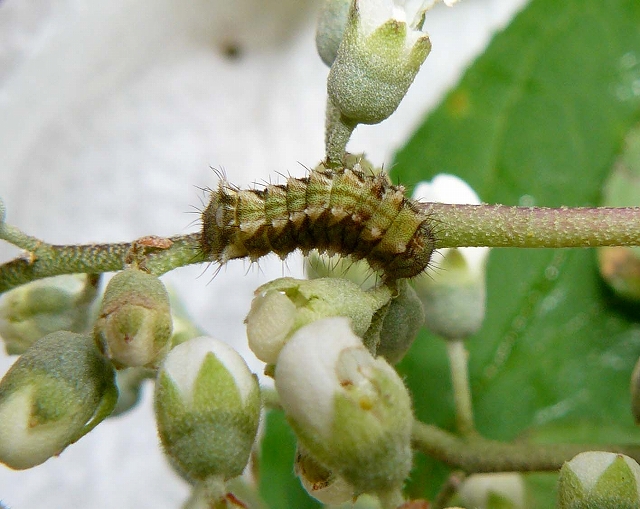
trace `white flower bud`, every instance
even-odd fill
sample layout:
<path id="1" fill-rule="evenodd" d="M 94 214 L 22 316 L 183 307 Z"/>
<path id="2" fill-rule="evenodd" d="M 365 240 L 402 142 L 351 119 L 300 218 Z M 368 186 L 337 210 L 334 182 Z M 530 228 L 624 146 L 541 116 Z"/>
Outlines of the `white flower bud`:
<path id="1" fill-rule="evenodd" d="M 364 336 L 371 324 L 374 314 L 391 299 L 391 291 L 386 287 L 366 292 L 353 282 L 337 278 L 324 278 L 312 280 L 298 280 L 291 278 L 281 278 L 259 287 L 246 320 L 249 347 L 260 360 L 272 364 L 276 363 L 280 351 L 291 335 L 302 326 L 322 318 L 337 316 L 345 316 L 351 319 L 353 330 L 360 336 Z"/>
<path id="2" fill-rule="evenodd" d="M 257 430 L 260 412 L 260 397 L 257 379 L 237 352 L 224 343 L 209 337 L 200 337 L 186 341 L 171 350 L 158 374 L 155 397 L 155 408 L 160 438 L 166 452 L 179 472 L 188 480 L 203 480 L 218 477 L 228 480 L 241 474 L 247 463 Z"/>
<path id="3" fill-rule="evenodd" d="M 354 487 L 356 493 L 366 492 L 379 493 L 396 489 L 401 486 L 411 467 L 410 437 L 412 422 L 411 400 L 408 393 L 398 374 L 382 358 L 374 359 L 351 329 L 348 320 L 340 317 L 318 320 L 298 330 L 281 351 L 276 367 L 275 384 L 289 421 L 305 449 L 323 465 Z"/>
<path id="4" fill-rule="evenodd" d="M 424 17 L 424 9 L 409 13 L 406 8 L 391 0 L 372 1 L 364 0 L 355 0 L 352 5 L 342 40 L 328 77 L 328 93 L 331 101 L 345 119 L 356 123 L 375 124 L 389 117 L 397 108 L 431 49 L 429 37 L 420 30 Z M 413 20 L 407 24 L 407 19 Z"/>
<path id="5" fill-rule="evenodd" d="M 24 469 L 33 467 L 60 453 L 69 445 L 79 439 L 107 416 L 113 409 L 117 399 L 113 367 L 97 350 L 91 337 L 60 330 L 47 335 L 39 340 L 15 362 L 0 383 L 0 461 L 13 469 Z"/>
<path id="6" fill-rule="evenodd" d="M 499 500 L 501 507 L 516 509 L 524 509 L 525 505 L 525 484 L 521 474 L 514 472 L 506 472 L 504 473 L 476 474 L 469 477 L 465 480 L 460 488 L 459 493 L 461 499 L 465 505 L 479 509 L 488 509 L 494 507 Z"/>
<path id="7" fill-rule="evenodd" d="M 172 324 L 168 293 L 160 280 L 156 277 L 137 269 L 127 269 L 117 274 L 110 280 L 105 292 L 99 315 L 94 328 L 94 335 L 96 342 L 105 355 L 111 360 L 117 368 L 132 367 L 157 367 L 166 354 L 170 346 Z"/>
<path id="8" fill-rule="evenodd" d="M 637 509 L 640 505 L 640 467 L 637 462 L 625 455 L 598 451 L 588 451 L 580 454 L 564 464 L 560 472 L 558 487 L 558 509 L 598 509 L 605 508 L 628 509 Z"/>
<path id="9" fill-rule="evenodd" d="M 337 505 L 352 501 L 355 497 L 354 488 L 340 476 L 336 475 L 322 465 L 304 450 L 304 448 L 298 447 L 294 467 L 295 472 L 308 494 L 326 505 Z"/>
<path id="10" fill-rule="evenodd" d="M 429 271 L 413 279 L 414 286 L 423 304 L 425 313 L 425 325 L 433 332 L 447 339 L 463 339 L 476 332 L 480 327 L 484 318 L 486 302 L 486 262 L 490 248 L 482 247 L 443 248 L 434 252 Z M 435 177 L 432 182 L 418 184 L 412 197 L 421 201 L 460 204 L 481 204 L 480 199 L 467 183 L 452 175 L 441 174 Z"/>
<path id="11" fill-rule="evenodd" d="M 79 275 L 65 275 L 47 278 L 24 285 L 3 294 L 0 298 L 0 336 L 4 342 L 8 354 L 22 354 L 37 340 L 52 332 L 63 330 L 80 333 L 87 331 L 92 315 L 92 306 L 98 292 L 98 278 L 80 273 Z"/>

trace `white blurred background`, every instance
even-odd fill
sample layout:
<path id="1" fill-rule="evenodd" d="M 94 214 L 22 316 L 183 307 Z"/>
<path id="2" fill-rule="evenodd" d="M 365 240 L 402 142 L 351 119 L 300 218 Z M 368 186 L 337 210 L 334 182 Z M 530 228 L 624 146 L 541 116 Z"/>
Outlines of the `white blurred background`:
<path id="1" fill-rule="evenodd" d="M 299 175 L 322 159 L 326 76 L 328 71 L 314 52 L 314 23 L 319 0 L 36 0 L 0 0 L 0 195 L 7 206 L 7 222 L 51 243 L 127 241 L 149 234 L 167 236 L 194 231 L 192 207 L 201 207 L 203 194 L 197 187 L 216 186 L 214 169 L 223 169 L 231 182 L 241 186 L 280 179 L 277 173 Z M 58 457 L 28 471 L 16 472 L 0 465 L 0 501 L 13 509 L 137 508 L 174 509 L 181 506 L 189 491 L 163 459 L 155 432 L 149 386 L 136 410 L 105 422 Z M 351 152 L 366 152 L 375 164 L 389 163 L 392 155 L 490 39 L 525 4 L 527 0 L 463 0 L 451 9 L 441 4 L 428 14 L 425 29 L 430 33 L 433 49 L 400 109 L 380 126 L 359 126 L 349 146 Z M 257 268 L 241 261 L 230 262 L 214 279 L 199 266 L 178 269 L 162 279 L 176 289 L 195 321 L 207 332 L 236 346 L 257 373 L 263 367 L 245 347 L 243 322 L 255 287 L 281 275 L 302 276 L 300 257 L 291 256 L 285 264 L 275 257 L 262 260 Z M 15 248 L 0 242 L 0 263 L 20 254 Z M 0 351 L 0 375 L 14 360 Z"/>

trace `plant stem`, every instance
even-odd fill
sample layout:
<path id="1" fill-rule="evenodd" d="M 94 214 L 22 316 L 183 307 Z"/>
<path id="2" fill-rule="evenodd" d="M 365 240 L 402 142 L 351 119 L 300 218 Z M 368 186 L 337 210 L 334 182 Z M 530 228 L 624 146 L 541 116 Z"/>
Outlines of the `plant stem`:
<path id="1" fill-rule="evenodd" d="M 338 167 L 342 166 L 346 150 L 346 146 L 357 124 L 344 119 L 338 109 L 334 105 L 329 98 L 327 98 L 325 126 L 325 141 L 326 163 L 329 167 Z"/>
<path id="2" fill-rule="evenodd" d="M 121 270 L 134 263 L 155 275 L 160 275 L 175 268 L 194 263 L 200 263 L 206 260 L 200 250 L 200 233 L 196 234 L 175 236 L 168 239 L 162 239 L 168 247 L 159 247 L 149 244 L 142 239 L 129 243 L 74 245 L 59 246 L 47 244 L 39 241 L 28 257 L 17 258 L 0 266 L 0 293 L 34 280 L 63 274 L 82 273 L 96 274 L 106 272 Z"/>
<path id="3" fill-rule="evenodd" d="M 435 223 L 436 248 L 471 246 L 549 248 L 640 245 L 640 207 L 618 208 L 569 208 L 511 207 L 500 205 L 456 205 L 437 203 L 422 203 L 422 209 L 430 214 Z"/>
<path id="4" fill-rule="evenodd" d="M 415 421 L 412 436 L 414 447 L 426 455 L 441 461 L 454 468 L 461 469 L 467 474 L 516 471 L 523 472 L 546 471 L 555 471 L 560 469 L 564 462 L 569 460 L 579 453 L 591 450 L 604 450 L 628 455 L 638 461 L 640 460 L 640 445 L 590 444 L 544 444 L 522 443 L 505 443 L 484 438 L 478 435 L 460 437 L 434 426 Z"/>
<path id="5" fill-rule="evenodd" d="M 455 340 L 446 340 L 447 350 L 450 364 L 456 413 L 456 419 L 458 431 L 463 435 L 469 435 L 475 433 L 471 396 L 468 372 L 468 353 L 465 346 L 464 340 L 457 339 Z"/>
<path id="6" fill-rule="evenodd" d="M 459 490 L 460 486 L 467 476 L 464 472 L 458 471 L 453 471 L 443 485 L 441 486 L 440 490 L 430 505 L 430 509 L 443 509 L 448 506 L 451 499 L 457 492 Z"/>
<path id="7" fill-rule="evenodd" d="M 640 245 L 640 208 L 544 208 L 510 207 L 499 205 L 455 205 L 436 203 L 423 203 L 422 207 L 435 221 L 436 248 L 472 246 L 507 247 L 535 247 L 544 248 Z M 167 241 L 168 247 L 142 242 L 152 237 L 128 243 L 76 245 L 51 245 L 23 233 L 9 225 L 1 224 L 0 237 L 28 251 L 29 255 L 0 265 L 0 293 L 34 280 L 57 275 L 76 273 L 99 273 L 120 270 L 133 263 L 157 275 L 185 265 L 207 261 L 200 249 L 200 233 L 181 235 L 159 240 Z"/>
<path id="8" fill-rule="evenodd" d="M 45 243 L 34 237 L 30 236 L 13 226 L 4 223 L 0 223 L 0 238 L 22 249 L 29 251 L 34 251 L 43 245 Z"/>

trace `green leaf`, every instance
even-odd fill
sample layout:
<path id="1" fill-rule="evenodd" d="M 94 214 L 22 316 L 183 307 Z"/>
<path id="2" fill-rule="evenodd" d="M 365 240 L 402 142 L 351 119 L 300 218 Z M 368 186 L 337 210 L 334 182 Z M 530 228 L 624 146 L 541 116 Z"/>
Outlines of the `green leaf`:
<path id="1" fill-rule="evenodd" d="M 265 434 L 261 442 L 261 449 L 259 483 L 259 490 L 263 499 L 271 509 L 290 508 L 313 509 L 323 506 L 310 497 L 302 487 L 298 479 L 294 474 L 293 466 L 296 449 L 296 443 L 295 438 L 282 412 L 273 410 L 268 412 L 266 417 Z"/>
<path id="2" fill-rule="evenodd" d="M 533 0 L 491 44 L 399 153 L 393 166 L 394 179 L 414 184 L 440 173 L 454 173 L 469 182 L 485 202 L 512 205 L 585 206 L 598 204 L 603 184 L 625 135 L 640 113 L 640 3 L 636 0 Z M 640 350 L 640 313 L 616 308 L 600 282 L 592 250 L 497 250 L 492 251 L 488 268 L 488 309 L 483 329 L 468 342 L 474 407 L 478 429 L 490 438 L 510 440 L 539 425 L 560 424 L 569 429 L 577 422 L 587 421 L 594 432 L 601 423 L 614 423 L 624 431 L 628 440 L 637 439 L 629 408 L 629 377 Z M 418 418 L 453 429 L 452 398 L 444 344 L 424 333 L 401 366 L 414 395 Z M 422 458 L 410 488 L 412 495 L 433 496 L 447 469 Z"/>

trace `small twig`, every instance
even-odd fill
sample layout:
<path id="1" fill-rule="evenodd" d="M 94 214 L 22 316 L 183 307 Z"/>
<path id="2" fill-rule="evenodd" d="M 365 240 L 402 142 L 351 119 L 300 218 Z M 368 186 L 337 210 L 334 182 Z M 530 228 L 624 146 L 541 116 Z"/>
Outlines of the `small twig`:
<path id="1" fill-rule="evenodd" d="M 58 246 L 40 242 L 27 257 L 19 257 L 0 266 L 0 293 L 34 280 L 63 274 L 82 273 L 94 274 L 122 270 L 133 263 L 155 275 L 159 275 L 181 266 L 206 261 L 200 249 L 200 233 L 187 235 L 182 235 L 169 238 L 170 246 L 166 248 L 151 246 L 146 242 L 139 243 L 135 241 L 130 243 L 75 245 Z"/>
<path id="2" fill-rule="evenodd" d="M 462 438 L 435 426 L 415 421 L 412 436 L 415 449 L 454 468 L 463 470 L 466 474 L 516 471 L 529 472 L 558 471 L 566 460 L 567 461 L 582 452 L 593 450 L 602 450 L 625 454 L 640 462 L 640 445 L 598 444 L 545 444 L 523 443 L 507 443 L 491 440 L 475 435 Z"/>

